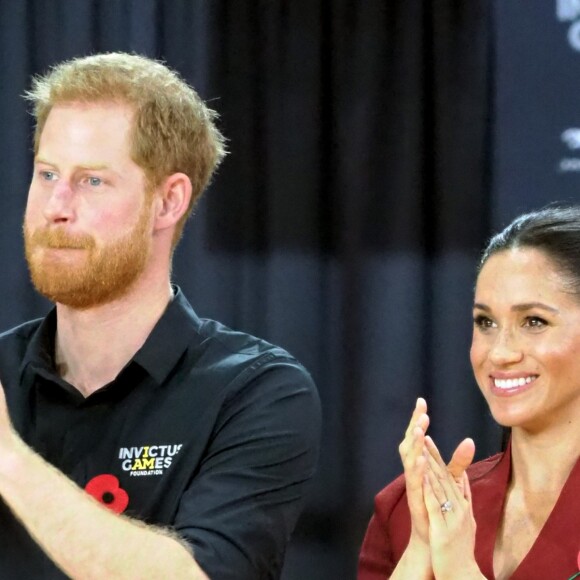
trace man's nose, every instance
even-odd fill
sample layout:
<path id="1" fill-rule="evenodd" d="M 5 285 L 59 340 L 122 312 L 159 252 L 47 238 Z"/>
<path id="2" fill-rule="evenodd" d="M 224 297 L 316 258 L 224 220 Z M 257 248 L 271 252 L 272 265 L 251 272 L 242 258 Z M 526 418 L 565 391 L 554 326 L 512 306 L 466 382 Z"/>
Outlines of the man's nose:
<path id="1" fill-rule="evenodd" d="M 43 212 L 46 219 L 52 223 L 57 223 L 68 222 L 73 219 L 75 214 L 74 209 L 74 203 L 75 195 L 70 183 L 63 179 L 59 179 L 55 184 L 45 205 Z"/>

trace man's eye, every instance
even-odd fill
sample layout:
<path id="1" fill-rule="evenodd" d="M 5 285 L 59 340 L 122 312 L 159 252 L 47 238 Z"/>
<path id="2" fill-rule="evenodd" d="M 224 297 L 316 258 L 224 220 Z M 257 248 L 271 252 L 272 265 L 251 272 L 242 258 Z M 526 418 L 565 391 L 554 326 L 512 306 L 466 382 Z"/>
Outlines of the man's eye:
<path id="1" fill-rule="evenodd" d="M 48 171 L 40 171 L 39 173 L 41 178 L 46 181 L 53 181 L 56 179 L 56 175 L 54 172 Z"/>
<path id="2" fill-rule="evenodd" d="M 87 178 L 87 181 L 89 185 L 94 187 L 98 186 L 102 184 L 102 179 L 98 177 L 92 177 L 92 176 Z"/>

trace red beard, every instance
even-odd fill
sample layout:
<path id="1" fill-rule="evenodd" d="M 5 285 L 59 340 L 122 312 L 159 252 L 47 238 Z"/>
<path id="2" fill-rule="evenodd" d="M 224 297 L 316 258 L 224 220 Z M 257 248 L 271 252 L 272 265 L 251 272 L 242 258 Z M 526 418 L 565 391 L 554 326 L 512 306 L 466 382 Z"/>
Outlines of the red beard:
<path id="1" fill-rule="evenodd" d="M 43 227 L 32 231 L 24 225 L 25 253 L 32 281 L 38 292 L 50 300 L 78 309 L 86 309 L 108 303 L 124 295 L 144 270 L 150 253 L 151 243 L 149 224 L 149 204 L 145 203 L 138 221 L 131 231 L 115 241 L 99 245 L 93 237 L 87 234 L 70 234 L 58 226 Z"/>

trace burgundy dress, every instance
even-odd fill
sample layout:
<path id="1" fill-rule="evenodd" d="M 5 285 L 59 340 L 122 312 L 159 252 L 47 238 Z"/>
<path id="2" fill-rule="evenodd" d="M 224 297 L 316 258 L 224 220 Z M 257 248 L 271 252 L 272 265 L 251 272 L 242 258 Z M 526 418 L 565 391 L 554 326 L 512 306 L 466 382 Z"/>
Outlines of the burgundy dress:
<path id="1" fill-rule="evenodd" d="M 566 580 L 579 571 L 580 533 L 580 459 L 573 469 L 553 509 L 534 544 L 513 574 L 510 580 Z M 385 580 L 390 576 L 408 544 L 410 533 L 410 516 L 406 498 L 404 478 L 400 476 L 380 492 L 375 498 L 375 511 L 370 521 L 360 554 L 358 580 Z M 468 471 L 472 491 L 474 514 L 477 523 L 475 557 L 481 571 L 486 578 L 494 580 L 493 567 L 493 554 L 496 536 L 503 510 L 511 468 L 511 455 L 509 448 L 505 453 L 499 454 L 471 466 Z"/>

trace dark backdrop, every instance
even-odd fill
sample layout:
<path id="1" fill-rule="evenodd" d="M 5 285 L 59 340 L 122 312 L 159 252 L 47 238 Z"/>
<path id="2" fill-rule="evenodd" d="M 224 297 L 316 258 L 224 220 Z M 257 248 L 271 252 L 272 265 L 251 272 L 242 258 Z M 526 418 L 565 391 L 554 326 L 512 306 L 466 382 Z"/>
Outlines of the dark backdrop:
<path id="1" fill-rule="evenodd" d="M 20 229 L 31 165 L 31 121 L 21 96 L 32 76 L 60 60 L 99 51 L 134 51 L 165 60 L 191 82 L 221 115 L 219 125 L 229 139 L 230 154 L 200 206 L 176 255 L 175 277 L 200 314 L 264 337 L 289 349 L 310 369 L 318 385 L 325 413 L 320 471 L 287 561 L 285 580 L 354 578 L 356 557 L 375 493 L 401 470 L 396 449 L 417 395 L 426 396 L 431 407 L 433 435 L 447 454 L 464 435 L 476 438 L 479 458 L 498 450 L 499 438 L 472 377 L 469 364 L 472 289 L 477 256 L 490 231 L 521 210 L 558 197 L 550 185 L 560 178 L 556 164 L 544 163 L 548 177 L 540 184 L 533 178 L 551 145 L 557 161 L 560 132 L 580 117 L 570 95 L 566 105 L 577 112 L 548 138 L 540 107 L 548 106 L 539 76 L 550 73 L 556 109 L 559 75 L 557 64 L 543 53 L 538 37 L 547 33 L 566 59 L 566 73 L 578 65 L 578 53 L 566 43 L 566 30 L 579 17 L 564 1 L 556 19 L 555 4 L 509 3 L 467 0 L 0 0 L 0 167 L 2 175 L 0 257 L 2 263 L 0 325 L 3 329 L 46 311 L 47 305 L 31 288 L 24 263 Z M 575 189 L 578 179 L 570 170 L 563 176 Z"/>

